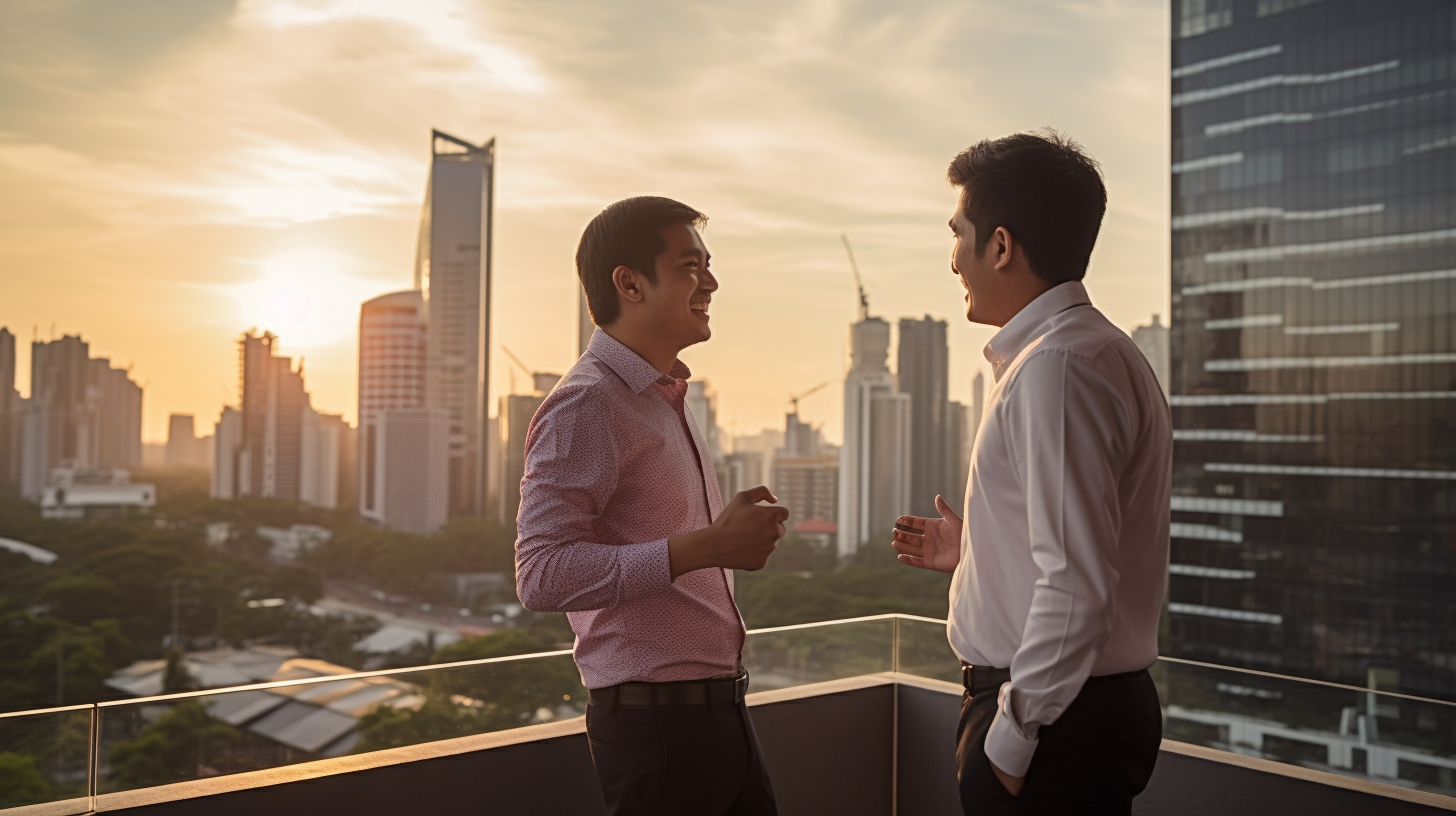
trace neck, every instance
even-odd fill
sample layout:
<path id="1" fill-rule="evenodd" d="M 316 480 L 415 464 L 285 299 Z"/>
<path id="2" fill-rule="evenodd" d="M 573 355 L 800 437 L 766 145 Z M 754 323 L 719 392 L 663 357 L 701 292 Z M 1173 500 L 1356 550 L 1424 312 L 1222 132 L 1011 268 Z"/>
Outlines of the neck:
<path id="1" fill-rule="evenodd" d="M 656 369 L 664 374 L 670 374 L 676 362 L 681 348 L 656 336 L 644 327 L 634 326 L 623 320 L 619 320 L 608 326 L 601 328 L 604 332 L 640 356 Z"/>
<path id="2" fill-rule="evenodd" d="M 1028 271 L 1023 283 L 1016 288 L 1010 310 L 997 325 L 1002 327 L 1023 310 L 1042 295 L 1058 284 L 1041 279 Z"/>

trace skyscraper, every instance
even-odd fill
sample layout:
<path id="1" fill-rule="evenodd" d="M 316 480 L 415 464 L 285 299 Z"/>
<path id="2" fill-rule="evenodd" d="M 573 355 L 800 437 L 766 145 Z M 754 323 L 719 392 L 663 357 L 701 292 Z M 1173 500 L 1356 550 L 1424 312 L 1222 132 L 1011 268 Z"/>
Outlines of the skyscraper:
<path id="1" fill-rule="evenodd" d="M 478 146 L 438 131 L 432 131 L 431 167 L 417 249 L 415 287 L 423 293 L 427 316 L 426 405 L 449 412 L 449 475 L 451 516 L 484 513 L 486 400 L 489 380 L 489 332 L 494 140 Z"/>
<path id="2" fill-rule="evenodd" d="M 0 326 L 0 494 L 12 494 L 19 489 L 21 444 L 20 435 L 23 404 L 15 387 L 16 379 L 17 344 L 15 335 Z"/>
<path id="3" fill-rule="evenodd" d="M 549 393 L 561 378 L 559 374 L 537 372 L 532 375 L 534 393 L 505 395 L 501 398 L 498 412 L 499 454 L 500 477 L 498 482 L 500 494 L 497 504 L 500 523 L 508 525 L 515 523 L 520 506 L 521 484 L 525 469 L 525 443 L 530 424 L 535 414 Z"/>
<path id="4" fill-rule="evenodd" d="M 1456 430 L 1456 207 L 1456 126 L 1452 108 L 1455 6 L 1448 2 L 1373 3 L 1359 0 L 1177 0 L 1173 3 L 1171 399 L 1175 432 L 1170 627 L 1164 653 L 1365 685 L 1367 681 L 1422 695 L 1456 697 Z"/>
<path id="5" fill-rule="evenodd" d="M 417 534 L 432 534 L 448 518 L 450 413 L 442 408 L 427 408 L 427 321 L 422 291 L 393 292 L 373 299 L 361 305 L 359 339 L 359 396 L 358 510 L 362 516 L 383 526 Z"/>
<path id="6" fill-rule="evenodd" d="M 958 452 L 959 436 L 954 440 L 947 438 L 951 431 L 948 422 L 949 401 L 948 397 L 949 361 L 946 322 L 926 315 L 923 319 L 903 318 L 899 321 L 898 359 L 896 372 L 900 391 L 910 396 L 911 427 L 910 504 L 900 512 L 932 517 L 936 514 L 934 499 L 937 494 L 944 494 L 948 500 L 954 501 L 955 469 L 959 461 Z"/>
<path id="7" fill-rule="evenodd" d="M 215 431 L 213 495 L 220 498 L 255 496 L 302 501 L 326 507 L 338 506 L 341 461 L 353 446 L 345 436 L 350 432 L 341 417 L 315 412 L 305 389 L 302 362 L 295 369 L 292 359 L 275 354 L 278 338 L 270 333 L 248 332 L 239 341 L 241 410 L 225 408 Z"/>
<path id="8" fill-rule="evenodd" d="M 853 555 L 863 541 L 876 534 L 889 535 L 896 517 L 906 511 L 910 496 L 910 396 L 899 392 L 887 364 L 891 325 L 881 318 L 865 316 L 850 329 L 851 365 L 845 379 L 844 406 L 844 444 L 840 452 L 838 546 L 840 556 Z"/>
<path id="9" fill-rule="evenodd" d="M 79 470 L 141 467 L 142 390 L 123 369 L 112 368 L 108 359 L 90 357 L 90 345 L 78 336 L 66 336 L 55 340 L 32 342 L 31 395 L 22 418 L 20 480 L 23 496 L 37 501 L 56 468 Z"/>

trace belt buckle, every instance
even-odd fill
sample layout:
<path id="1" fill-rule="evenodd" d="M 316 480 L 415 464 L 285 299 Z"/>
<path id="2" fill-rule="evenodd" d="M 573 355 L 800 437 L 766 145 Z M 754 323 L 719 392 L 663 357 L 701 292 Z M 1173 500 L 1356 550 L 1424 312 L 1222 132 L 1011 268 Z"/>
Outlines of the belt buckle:
<path id="1" fill-rule="evenodd" d="M 746 692 L 749 684 L 749 678 L 748 674 L 745 670 L 734 679 L 734 703 L 742 702 L 746 696 Z"/>

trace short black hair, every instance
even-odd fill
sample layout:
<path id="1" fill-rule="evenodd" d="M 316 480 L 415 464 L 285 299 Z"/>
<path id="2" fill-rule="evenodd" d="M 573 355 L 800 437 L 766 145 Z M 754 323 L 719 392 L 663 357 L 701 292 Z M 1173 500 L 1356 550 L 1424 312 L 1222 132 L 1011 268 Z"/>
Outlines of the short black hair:
<path id="1" fill-rule="evenodd" d="M 1049 129 L 1040 133 L 1023 133 L 979 142 L 956 154 L 946 173 L 951 184 L 963 188 L 962 212 L 975 229 L 975 251 L 979 257 L 996 227 L 1003 227 L 1021 244 L 1033 273 L 1049 283 L 1083 280 L 1106 208 L 1107 195 L 1099 166 L 1073 139 Z"/>
<path id="2" fill-rule="evenodd" d="M 698 228 L 706 222 L 707 216 L 693 208 L 676 200 L 658 196 L 638 196 L 613 203 L 592 219 L 583 232 L 576 255 L 577 272 L 583 287 L 593 322 L 600 327 L 610 325 L 620 316 L 620 303 L 612 278 L 613 269 L 625 265 L 655 284 L 655 260 L 667 246 L 662 229 L 684 223 Z"/>

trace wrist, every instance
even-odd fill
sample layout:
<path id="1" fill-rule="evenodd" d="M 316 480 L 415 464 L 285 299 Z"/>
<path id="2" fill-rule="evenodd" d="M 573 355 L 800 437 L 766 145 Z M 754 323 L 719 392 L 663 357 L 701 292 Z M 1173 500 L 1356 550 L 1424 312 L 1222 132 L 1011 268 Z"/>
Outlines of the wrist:
<path id="1" fill-rule="evenodd" d="M 712 562 L 711 553 L 712 528 L 708 527 L 668 538 L 668 546 L 671 578 L 675 579 L 685 573 L 716 565 Z"/>

